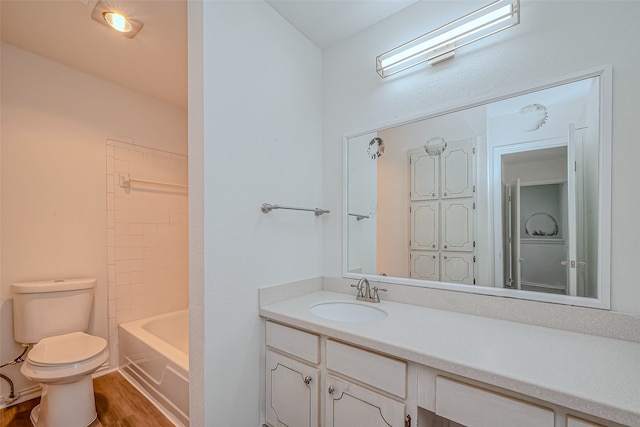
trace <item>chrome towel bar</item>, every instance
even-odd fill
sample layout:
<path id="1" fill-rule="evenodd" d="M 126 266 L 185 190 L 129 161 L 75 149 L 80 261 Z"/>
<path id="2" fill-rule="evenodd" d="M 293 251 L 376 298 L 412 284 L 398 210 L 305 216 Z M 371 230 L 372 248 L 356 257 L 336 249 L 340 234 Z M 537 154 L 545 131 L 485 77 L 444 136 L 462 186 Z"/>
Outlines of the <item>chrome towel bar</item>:
<path id="1" fill-rule="evenodd" d="M 277 204 L 273 204 L 263 203 L 261 207 L 261 211 L 265 214 L 277 209 L 293 210 L 314 212 L 317 217 L 323 214 L 330 213 L 330 211 L 328 210 L 317 208 L 304 208 L 292 207 L 282 206 Z"/>
<path id="2" fill-rule="evenodd" d="M 351 216 L 355 216 L 358 222 L 359 221 L 365 219 L 367 219 L 371 217 L 368 215 L 360 214 L 350 213 L 347 215 Z"/>

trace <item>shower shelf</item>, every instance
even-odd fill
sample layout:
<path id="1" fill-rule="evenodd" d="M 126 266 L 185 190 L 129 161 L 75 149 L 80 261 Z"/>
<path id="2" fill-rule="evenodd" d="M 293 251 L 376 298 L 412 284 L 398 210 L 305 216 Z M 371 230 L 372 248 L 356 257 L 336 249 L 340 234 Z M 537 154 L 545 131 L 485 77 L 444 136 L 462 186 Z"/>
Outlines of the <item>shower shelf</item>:
<path id="1" fill-rule="evenodd" d="M 120 187 L 130 189 L 157 192 L 180 194 L 188 194 L 188 186 L 169 183 L 129 178 L 129 176 L 120 175 Z"/>

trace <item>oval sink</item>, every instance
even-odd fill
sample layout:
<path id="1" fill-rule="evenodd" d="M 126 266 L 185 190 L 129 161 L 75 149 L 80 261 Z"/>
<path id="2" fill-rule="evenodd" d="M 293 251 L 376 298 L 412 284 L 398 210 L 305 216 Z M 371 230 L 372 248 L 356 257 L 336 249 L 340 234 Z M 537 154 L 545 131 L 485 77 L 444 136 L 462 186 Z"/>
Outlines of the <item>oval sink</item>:
<path id="1" fill-rule="evenodd" d="M 368 305 L 346 302 L 324 302 L 312 306 L 310 310 L 312 314 L 325 319 L 344 322 L 364 322 L 378 320 L 385 318 L 388 314 L 381 309 Z"/>

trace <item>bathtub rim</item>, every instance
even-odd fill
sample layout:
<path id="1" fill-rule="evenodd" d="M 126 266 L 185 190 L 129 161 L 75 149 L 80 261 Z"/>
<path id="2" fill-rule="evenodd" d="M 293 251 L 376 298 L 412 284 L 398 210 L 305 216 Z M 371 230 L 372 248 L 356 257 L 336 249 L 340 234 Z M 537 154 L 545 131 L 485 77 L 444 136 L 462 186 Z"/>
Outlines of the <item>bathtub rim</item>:
<path id="1" fill-rule="evenodd" d="M 120 323 L 118 327 L 126 331 L 165 356 L 172 362 L 185 371 L 186 376 L 188 376 L 189 370 L 189 354 L 182 351 L 148 331 L 142 326 L 154 320 L 162 319 L 173 316 L 179 313 L 184 313 L 188 316 L 189 309 L 182 309 L 158 315 L 127 322 Z"/>

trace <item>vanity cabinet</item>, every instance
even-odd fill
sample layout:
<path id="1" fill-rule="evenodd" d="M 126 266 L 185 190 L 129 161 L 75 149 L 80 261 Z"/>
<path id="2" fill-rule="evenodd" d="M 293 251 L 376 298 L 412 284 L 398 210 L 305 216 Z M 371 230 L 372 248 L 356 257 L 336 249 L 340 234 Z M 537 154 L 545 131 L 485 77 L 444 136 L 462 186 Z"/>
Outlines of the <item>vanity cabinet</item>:
<path id="1" fill-rule="evenodd" d="M 270 427 L 318 427 L 320 423 L 320 410 L 324 410 L 324 427 L 404 427 L 407 413 L 407 362 L 385 356 L 359 348 L 276 323 L 267 320 L 265 327 L 266 350 L 265 355 L 265 420 Z M 320 393 L 320 384 L 324 386 L 324 393 Z"/>
<path id="2" fill-rule="evenodd" d="M 271 322 L 266 322 L 265 336 L 267 347 L 265 357 L 266 409 L 266 422 L 273 427 L 289 426 L 310 427 L 319 427 L 319 393 L 320 389 L 319 348 L 319 336 Z"/>
<path id="3" fill-rule="evenodd" d="M 337 340 L 333 336 L 318 335 L 267 320 L 265 328 L 266 349 L 265 354 L 265 422 L 271 427 L 476 427 L 590 427 L 621 426 L 603 421 L 599 423 L 586 420 L 551 402 L 547 402 L 460 377 L 453 378 L 448 373 L 420 364 L 407 361 Z"/>
<path id="4" fill-rule="evenodd" d="M 326 343 L 326 368 L 328 372 L 325 401 L 326 427 L 405 427 L 406 407 L 404 401 L 407 396 L 407 362 L 391 358 L 329 339 Z M 337 375 L 344 377 L 337 379 Z"/>
<path id="5" fill-rule="evenodd" d="M 341 380 L 329 375 L 327 381 L 327 395 L 325 400 L 326 410 L 325 427 L 404 427 L 405 413 L 405 405 L 395 400 L 368 389 L 346 381 Z"/>
<path id="6" fill-rule="evenodd" d="M 275 352 L 267 350 L 266 355 L 266 389 L 267 405 L 266 420 L 273 427 L 286 426 L 317 427 L 319 411 L 318 403 L 319 381 L 319 370 L 315 368 Z"/>

